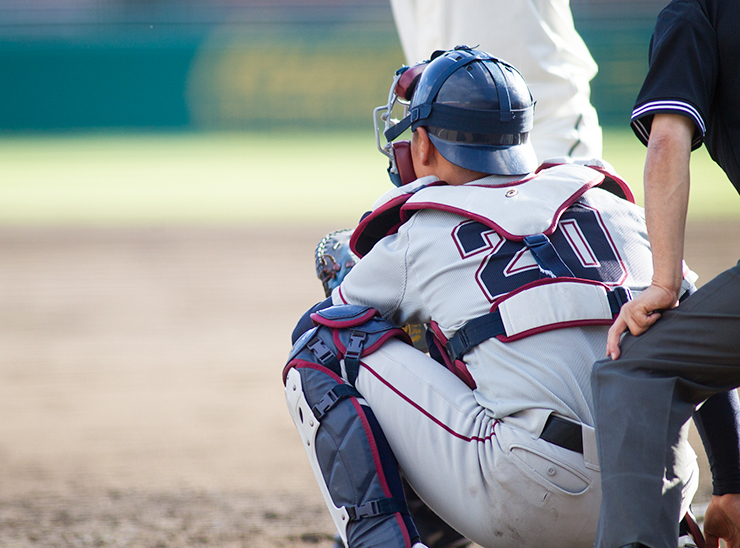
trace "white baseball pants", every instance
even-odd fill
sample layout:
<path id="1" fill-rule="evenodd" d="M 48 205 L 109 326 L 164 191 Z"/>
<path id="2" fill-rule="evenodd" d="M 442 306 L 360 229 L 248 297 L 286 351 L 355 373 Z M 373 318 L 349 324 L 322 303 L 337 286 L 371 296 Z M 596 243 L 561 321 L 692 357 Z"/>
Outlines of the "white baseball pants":
<path id="1" fill-rule="evenodd" d="M 423 353 L 397 340 L 392 340 L 363 360 L 356 386 L 373 410 L 408 481 L 423 501 L 443 519 L 465 536 L 484 547 L 508 548 L 533 546 L 566 545 L 570 548 L 591 548 L 594 543 L 601 497 L 600 478 L 597 466 L 586 464 L 583 454 L 565 449 L 539 438 L 539 432 L 529 430 L 526 411 L 519 417 L 494 419 L 488 410 L 477 403 L 474 392 L 447 369 Z M 695 458 L 689 458 L 683 474 L 686 509 L 697 487 L 698 471 Z M 686 451 L 694 453 L 686 441 Z"/>

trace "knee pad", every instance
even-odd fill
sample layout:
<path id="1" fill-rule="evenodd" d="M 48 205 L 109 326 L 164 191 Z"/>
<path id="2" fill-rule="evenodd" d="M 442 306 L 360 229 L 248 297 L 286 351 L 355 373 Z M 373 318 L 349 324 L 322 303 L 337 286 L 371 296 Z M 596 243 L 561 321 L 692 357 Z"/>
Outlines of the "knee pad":
<path id="1" fill-rule="evenodd" d="M 286 401 L 331 516 L 344 543 L 351 548 L 387 547 L 392 548 L 409 548 L 419 539 L 406 503 L 397 463 L 374 415 L 352 384 L 357 375 L 351 363 L 348 368 L 346 362 L 356 357 L 358 368 L 360 357 L 380 347 L 389 337 L 400 336 L 395 330 L 400 329 L 377 317 L 375 310 L 352 307 L 341 311 L 334 310 L 316 322 L 317 326 L 296 342 L 284 374 Z M 332 327 L 320 322 L 333 323 Z M 345 328 L 348 322 L 355 324 Z"/>
<path id="2" fill-rule="evenodd" d="M 401 328 L 382 318 L 377 310 L 367 307 L 352 305 L 338 305 L 319 310 L 310 315 L 314 327 L 305 332 L 294 344 L 283 374 L 284 382 L 289 370 L 298 364 L 311 363 L 326 367 L 354 386 L 359 369 L 361 357 L 370 354 L 379 348 L 391 338 L 398 338 L 411 345 L 413 344 L 408 334 Z"/>

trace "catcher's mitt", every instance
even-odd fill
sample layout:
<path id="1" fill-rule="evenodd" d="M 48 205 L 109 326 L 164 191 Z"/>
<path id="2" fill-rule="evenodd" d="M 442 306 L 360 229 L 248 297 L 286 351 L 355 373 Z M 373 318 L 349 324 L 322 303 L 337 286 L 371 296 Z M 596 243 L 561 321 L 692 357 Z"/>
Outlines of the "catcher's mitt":
<path id="1" fill-rule="evenodd" d="M 317 245 L 315 253 L 317 276 L 322 283 L 326 297 L 329 297 L 333 289 L 339 286 L 346 275 L 359 260 L 349 247 L 349 242 L 353 229 L 336 230 L 328 234 Z"/>
<path id="2" fill-rule="evenodd" d="M 332 232 L 323 237 L 317 246 L 315 252 L 317 276 L 322 283 L 326 297 L 330 296 L 333 289 L 339 286 L 344 278 L 360 259 L 349 248 L 349 242 L 353 232 L 352 228 Z M 415 324 L 402 326 L 404 330 L 409 334 L 416 348 L 428 352 L 425 336 L 426 327 L 422 325 Z"/>

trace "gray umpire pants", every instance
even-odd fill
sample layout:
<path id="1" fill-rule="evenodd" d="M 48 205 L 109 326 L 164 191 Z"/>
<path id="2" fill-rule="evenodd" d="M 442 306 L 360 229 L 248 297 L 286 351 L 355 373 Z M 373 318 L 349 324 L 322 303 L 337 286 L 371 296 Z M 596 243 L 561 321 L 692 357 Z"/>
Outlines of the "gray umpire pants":
<path id="1" fill-rule="evenodd" d="M 675 309 L 664 313 L 660 320 L 640 337 L 625 336 L 621 345 L 622 356 L 616 361 L 608 359 L 596 362 L 592 378 L 597 438 L 603 493 L 596 544 L 596 548 L 615 548 L 637 542 L 652 548 L 677 548 L 681 486 L 674 472 L 680 464 L 675 449 L 683 427 L 699 404 L 714 394 L 740 386 L 740 263 L 709 282 Z"/>

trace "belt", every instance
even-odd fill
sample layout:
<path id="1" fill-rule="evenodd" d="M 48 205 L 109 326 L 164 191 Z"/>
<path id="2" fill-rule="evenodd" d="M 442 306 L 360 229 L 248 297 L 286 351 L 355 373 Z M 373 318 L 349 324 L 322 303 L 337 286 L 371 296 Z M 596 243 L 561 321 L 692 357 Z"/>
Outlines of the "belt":
<path id="1" fill-rule="evenodd" d="M 539 438 L 569 450 L 583 454 L 583 445 L 582 430 L 580 424 L 558 417 L 552 413 L 548 418 L 541 434 Z"/>

